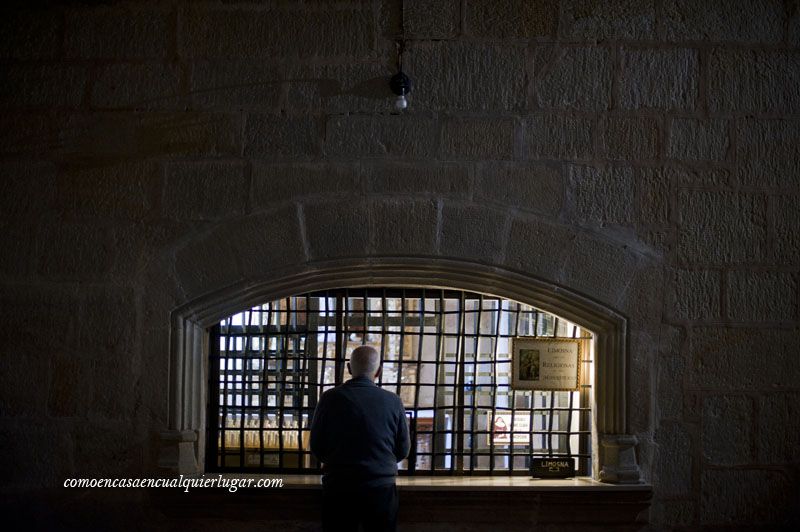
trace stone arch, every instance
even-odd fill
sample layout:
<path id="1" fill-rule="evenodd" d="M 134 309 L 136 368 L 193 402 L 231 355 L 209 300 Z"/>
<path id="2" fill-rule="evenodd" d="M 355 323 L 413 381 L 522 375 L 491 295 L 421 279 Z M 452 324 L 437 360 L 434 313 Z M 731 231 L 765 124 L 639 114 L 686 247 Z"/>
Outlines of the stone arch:
<path id="1" fill-rule="evenodd" d="M 597 437 L 594 471 L 595 478 L 611 482 L 639 482 L 640 474 L 634 455 L 635 437 L 628 434 L 628 319 L 612 307 L 554 282 L 500 265 L 493 265 L 462 258 L 374 256 L 313 260 L 276 267 L 258 277 L 239 275 L 233 282 L 220 281 L 221 286 L 197 296 L 175 309 L 171 314 L 170 355 L 169 430 L 162 433 L 161 466 L 184 472 L 196 472 L 203 461 L 205 422 L 206 394 L 206 351 L 207 327 L 221 318 L 250 305 L 301 292 L 348 286 L 419 286 L 446 287 L 493 294 L 530 304 L 574 322 L 591 331 L 595 338 L 594 433 Z M 214 275 L 203 275 L 202 270 L 194 272 L 193 282 L 214 286 Z M 210 243 L 205 239 L 193 244 L 196 253 L 201 253 Z M 220 234 L 212 230 L 210 238 Z"/>

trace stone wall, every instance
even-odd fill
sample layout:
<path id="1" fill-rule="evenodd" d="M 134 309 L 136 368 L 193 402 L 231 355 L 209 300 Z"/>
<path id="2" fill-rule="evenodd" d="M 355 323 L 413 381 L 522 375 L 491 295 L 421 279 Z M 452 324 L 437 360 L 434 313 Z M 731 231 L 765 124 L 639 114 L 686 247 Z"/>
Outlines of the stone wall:
<path id="1" fill-rule="evenodd" d="M 639 438 L 638 457 L 654 490 L 653 527 L 797 522 L 800 490 L 800 350 L 798 346 L 800 241 L 800 7 L 796 1 L 590 0 L 457 0 L 306 2 L 223 1 L 51 2 L 4 8 L 0 22 L 0 249 L 2 340 L 0 435 L 4 490 L 49 488 L 72 476 L 145 476 L 157 473 L 158 433 L 167 428 L 170 312 L 213 291 L 295 269 L 316 269 L 335 259 L 398 256 L 478 262 L 570 288 L 628 316 L 630 331 L 629 428 Z M 395 39 L 405 30 L 405 69 L 416 84 L 407 113 L 395 113 L 387 79 L 394 73 Z"/>

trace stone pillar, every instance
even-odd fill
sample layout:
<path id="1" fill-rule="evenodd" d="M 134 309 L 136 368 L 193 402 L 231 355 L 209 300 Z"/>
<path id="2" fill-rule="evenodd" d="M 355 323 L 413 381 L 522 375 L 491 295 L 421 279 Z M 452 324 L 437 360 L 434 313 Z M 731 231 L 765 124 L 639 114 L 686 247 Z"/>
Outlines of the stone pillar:
<path id="1" fill-rule="evenodd" d="M 193 474 L 201 472 L 196 456 L 196 444 L 198 436 L 196 431 L 188 430 L 169 430 L 160 433 L 160 449 L 158 465 L 172 474 Z"/>
<path id="2" fill-rule="evenodd" d="M 634 435 L 619 434 L 617 435 L 602 435 L 600 445 L 600 459 L 601 467 L 599 478 L 601 482 L 620 484 L 637 484 L 641 482 L 641 473 L 636 459 L 635 448 L 638 441 Z"/>

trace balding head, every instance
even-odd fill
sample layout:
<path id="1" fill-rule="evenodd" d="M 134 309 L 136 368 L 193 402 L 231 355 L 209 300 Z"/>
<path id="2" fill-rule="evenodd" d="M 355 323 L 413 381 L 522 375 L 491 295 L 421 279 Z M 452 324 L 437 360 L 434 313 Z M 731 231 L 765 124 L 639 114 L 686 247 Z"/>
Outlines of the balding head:
<path id="1" fill-rule="evenodd" d="M 380 357 L 378 352 L 372 347 L 364 345 L 357 348 L 352 351 L 348 365 L 348 369 L 353 377 L 366 377 L 373 380 L 378 374 L 380 363 Z"/>

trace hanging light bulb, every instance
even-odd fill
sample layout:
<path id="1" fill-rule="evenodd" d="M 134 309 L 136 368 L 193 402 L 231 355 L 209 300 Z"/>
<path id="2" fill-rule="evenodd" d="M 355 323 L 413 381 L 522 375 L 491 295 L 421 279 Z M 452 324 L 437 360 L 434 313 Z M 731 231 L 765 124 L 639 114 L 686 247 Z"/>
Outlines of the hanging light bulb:
<path id="1" fill-rule="evenodd" d="M 408 102 L 406 95 L 410 93 L 412 89 L 412 83 L 410 79 L 402 70 L 402 59 L 404 48 L 404 43 L 398 43 L 398 52 L 397 67 L 398 71 L 390 80 L 390 87 L 393 93 L 397 95 L 395 102 L 395 108 L 398 110 L 405 110 L 408 106 Z"/>

